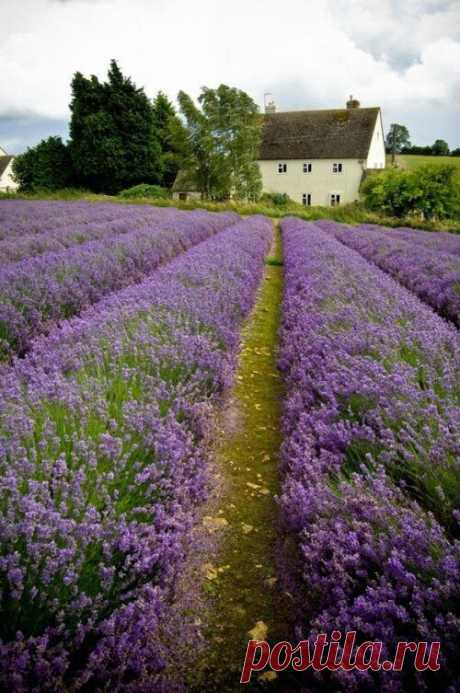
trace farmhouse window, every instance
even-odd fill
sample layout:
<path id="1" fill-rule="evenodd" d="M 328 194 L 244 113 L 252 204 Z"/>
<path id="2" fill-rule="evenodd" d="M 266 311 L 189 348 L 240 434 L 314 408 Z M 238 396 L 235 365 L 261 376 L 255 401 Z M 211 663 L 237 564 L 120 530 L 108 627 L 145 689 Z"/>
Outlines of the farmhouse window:
<path id="1" fill-rule="evenodd" d="M 302 198 L 302 202 L 304 206 L 311 206 L 311 194 L 309 193 L 303 193 Z"/>
<path id="2" fill-rule="evenodd" d="M 286 173 L 287 171 L 287 164 L 285 163 L 278 163 L 278 173 L 281 174 Z"/>
<path id="3" fill-rule="evenodd" d="M 184 201 L 188 200 L 187 199 L 187 193 L 185 193 L 181 192 L 183 193 L 179 193 L 179 200 Z"/>
<path id="4" fill-rule="evenodd" d="M 342 173 L 343 168 L 343 164 L 341 163 L 333 163 L 333 173 Z"/>
<path id="5" fill-rule="evenodd" d="M 341 195 L 337 193 L 333 193 L 332 195 L 331 193 L 331 206 L 338 206 L 340 203 L 341 199 Z"/>
<path id="6" fill-rule="evenodd" d="M 311 173 L 312 169 L 312 164 L 307 162 L 303 163 L 303 172 L 306 173 Z"/>

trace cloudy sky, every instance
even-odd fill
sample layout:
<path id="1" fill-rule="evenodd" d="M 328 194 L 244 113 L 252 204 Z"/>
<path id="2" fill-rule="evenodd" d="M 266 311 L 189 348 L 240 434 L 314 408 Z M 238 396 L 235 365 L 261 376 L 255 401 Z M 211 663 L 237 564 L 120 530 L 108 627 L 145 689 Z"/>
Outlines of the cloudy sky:
<path id="1" fill-rule="evenodd" d="M 216 86 L 222 82 L 245 89 L 262 107 L 265 92 L 271 92 L 279 110 L 342 107 L 351 93 L 365 105 L 382 105 L 385 130 L 392 121 L 407 124 L 414 144 L 430 144 L 438 137 L 446 139 L 452 148 L 460 145 L 460 0 L 261 0 L 57 0 L 0 0 L 0 145 L 15 154 L 49 134 L 67 135 L 70 78 L 76 70 L 104 78 L 110 58 L 116 58 L 124 72 L 153 97 L 160 88 L 174 99 L 180 88 L 196 97 L 201 85 Z"/>

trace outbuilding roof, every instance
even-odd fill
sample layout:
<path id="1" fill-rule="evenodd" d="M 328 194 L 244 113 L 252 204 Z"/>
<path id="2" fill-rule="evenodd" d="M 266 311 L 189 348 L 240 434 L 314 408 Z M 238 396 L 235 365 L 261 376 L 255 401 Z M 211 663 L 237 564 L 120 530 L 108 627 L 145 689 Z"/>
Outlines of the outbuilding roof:
<path id="1" fill-rule="evenodd" d="M 175 180 L 171 189 L 175 192 L 195 192 L 197 188 L 193 171 L 185 169 L 178 170 L 178 172 Z"/>
<path id="2" fill-rule="evenodd" d="M 268 113 L 264 115 L 262 138 L 259 160 L 306 159 L 363 159 L 367 158 L 372 136 L 380 110 L 378 107 L 364 108 L 353 108 Z"/>

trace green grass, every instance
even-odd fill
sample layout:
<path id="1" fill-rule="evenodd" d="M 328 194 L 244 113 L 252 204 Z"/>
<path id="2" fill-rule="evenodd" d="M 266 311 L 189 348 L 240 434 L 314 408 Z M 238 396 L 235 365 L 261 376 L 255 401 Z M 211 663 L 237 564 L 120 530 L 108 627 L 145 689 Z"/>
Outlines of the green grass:
<path id="1" fill-rule="evenodd" d="M 460 157 L 440 156 L 412 155 L 406 154 L 396 155 L 396 161 L 402 168 L 412 170 L 417 168 L 422 165 L 429 164 L 449 164 L 457 168 L 457 176 L 460 181 Z M 387 166 L 391 166 L 391 154 L 387 158 Z"/>
<path id="2" fill-rule="evenodd" d="M 277 463 L 281 439 L 280 422 L 283 390 L 282 381 L 276 365 L 283 279 L 281 238 L 277 228 L 272 254 L 266 258 L 266 267 L 255 307 L 242 332 L 241 351 L 234 385 L 217 425 L 219 439 L 215 447 L 215 457 L 219 473 L 224 480 L 223 490 L 212 513 L 220 512 L 229 524 L 216 556 L 209 557 L 217 569 L 226 567 L 207 587 L 210 604 L 206 621 L 208 648 L 190 675 L 188 690 L 225 693 L 240 690 L 239 679 L 250 630 L 260 620 L 268 626 L 268 641 L 279 641 L 285 637 L 286 597 L 279 594 L 277 588 L 266 583 L 276 574 L 275 557 L 277 509 L 274 496 L 279 490 Z M 245 533 L 244 526 L 253 528 Z"/>

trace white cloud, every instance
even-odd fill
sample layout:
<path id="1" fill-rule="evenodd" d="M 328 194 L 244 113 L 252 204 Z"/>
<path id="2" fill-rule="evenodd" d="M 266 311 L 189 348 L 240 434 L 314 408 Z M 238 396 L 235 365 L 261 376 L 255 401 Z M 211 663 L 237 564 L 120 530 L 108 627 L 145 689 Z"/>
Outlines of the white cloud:
<path id="1" fill-rule="evenodd" d="M 421 51 L 428 45 L 442 38 L 449 37 L 460 40 L 460 3 L 456 0 L 373 0 L 331 0 L 331 8 L 344 30 L 353 37 L 356 43 L 378 59 L 384 59 L 397 69 L 405 68 L 418 61 Z"/>
<path id="2" fill-rule="evenodd" d="M 97 0 L 23 0 L 15 6 L 6 0 L 0 0 L 0 9 L 6 28 L 0 48 L 0 114 L 29 111 L 46 118 L 67 118 L 71 77 L 76 70 L 104 77 L 110 58 L 117 58 L 123 70 L 152 96 L 161 88 L 174 98 L 180 88 L 197 95 L 202 84 L 213 85 L 224 82 L 244 88 L 262 105 L 264 91 L 271 91 L 281 108 L 342 106 L 349 93 L 355 94 L 364 104 L 383 105 L 385 123 L 405 121 L 418 143 L 432 142 L 437 137 L 445 137 L 453 147 L 460 145 L 455 119 L 459 119 L 459 82 L 455 67 L 459 64 L 460 50 L 459 22 L 454 21 L 460 10 L 458 3 L 411 0 L 396 4 L 396 0 L 284 0 L 235 0 L 231 3 L 218 3 L 213 0 Z"/>

